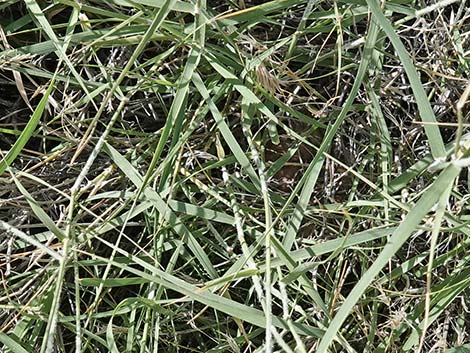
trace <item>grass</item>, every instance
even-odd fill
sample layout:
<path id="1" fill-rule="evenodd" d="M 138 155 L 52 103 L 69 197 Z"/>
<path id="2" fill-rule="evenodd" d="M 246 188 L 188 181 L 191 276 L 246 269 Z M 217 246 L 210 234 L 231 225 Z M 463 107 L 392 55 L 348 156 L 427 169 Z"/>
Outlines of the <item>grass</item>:
<path id="1" fill-rule="evenodd" d="M 78 2 L 70 1 L 11 0 L 0 3 L 0 106 L 0 271 L 0 352 L 291 352 L 295 353 L 358 352 L 465 352 L 469 351 L 470 233 L 468 210 L 470 150 L 467 119 L 470 90 L 468 41 L 470 12 L 463 1 L 338 1 L 248 0 L 219 2 L 210 0 L 178 1 L 123 0 Z"/>

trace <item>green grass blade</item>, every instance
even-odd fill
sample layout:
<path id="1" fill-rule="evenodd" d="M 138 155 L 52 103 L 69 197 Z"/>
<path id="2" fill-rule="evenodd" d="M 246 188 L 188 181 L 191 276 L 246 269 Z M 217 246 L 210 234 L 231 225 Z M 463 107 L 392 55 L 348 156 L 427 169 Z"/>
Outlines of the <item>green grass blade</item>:
<path id="1" fill-rule="evenodd" d="M 265 327 L 265 318 L 263 312 L 225 297 L 213 294 L 203 288 L 199 288 L 157 268 L 154 266 L 116 247 L 103 239 L 99 239 L 105 244 L 125 256 L 131 259 L 131 261 L 139 265 L 148 270 L 148 272 L 141 271 L 109 259 L 103 258 L 93 254 L 87 254 L 94 258 L 111 264 L 116 267 L 121 268 L 140 277 L 146 278 L 167 288 L 178 292 L 192 299 L 209 306 L 214 309 L 226 313 L 235 318 L 238 318 L 244 321 L 249 322 L 260 327 Z M 321 337 L 323 330 L 315 328 L 302 324 L 293 324 L 298 334 L 310 336 Z M 285 322 L 277 317 L 273 317 L 273 324 L 279 328 L 287 328 Z"/>
<path id="2" fill-rule="evenodd" d="M 391 236 L 389 241 L 375 261 L 361 278 L 347 297 L 329 325 L 327 330 L 320 342 L 316 353 L 326 353 L 330 344 L 335 338 L 340 328 L 355 305 L 370 284 L 383 268 L 400 248 L 414 231 L 429 211 L 435 204 L 444 190 L 453 182 L 460 172 L 460 168 L 452 164 L 448 166 L 426 191 L 404 220 Z"/>
<path id="3" fill-rule="evenodd" d="M 120 6 L 130 7 L 134 7 L 136 4 L 142 6 L 148 6 L 156 8 L 160 8 L 166 5 L 167 1 L 163 0 L 131 0 L 133 1 L 127 0 L 111 0 L 110 2 Z M 169 8 L 172 10 L 181 12 L 194 14 L 196 10 L 194 5 L 188 2 L 178 0 Z"/>
<path id="4" fill-rule="evenodd" d="M 134 168 L 120 153 L 107 143 L 105 143 L 103 149 L 113 160 L 116 164 L 131 180 L 137 188 L 141 189 L 144 196 L 155 205 L 158 211 L 170 225 L 176 233 L 182 236 L 183 242 L 187 242 L 188 246 L 200 262 L 209 275 L 214 278 L 219 277 L 206 253 L 193 234 L 189 230 L 158 193 L 149 187 L 144 188 L 143 179 Z"/>
<path id="5" fill-rule="evenodd" d="M 439 285 L 431 289 L 434 293 L 431 300 L 429 313 L 427 315 L 425 305 L 421 305 L 412 313 L 412 317 L 416 319 L 420 315 L 424 313 L 427 317 L 419 322 L 417 329 L 413 330 L 411 334 L 402 346 L 403 352 L 414 351 L 414 347 L 419 344 L 420 338 L 427 328 L 430 325 L 445 313 L 451 303 L 454 302 L 455 298 L 463 293 L 470 288 L 470 268 L 467 260 L 467 268 L 459 273 L 455 273 L 448 277 Z"/>
<path id="6" fill-rule="evenodd" d="M 32 196 L 23 186 L 17 178 L 12 173 L 12 177 L 18 189 L 23 195 L 30 206 L 32 210 L 38 219 L 56 236 L 59 241 L 62 241 L 65 237 L 63 232 L 58 228 L 54 222 L 49 216 L 42 208 L 39 204 Z"/>
<path id="7" fill-rule="evenodd" d="M 212 100 L 207 89 L 204 84 L 200 76 L 196 72 L 193 76 L 193 82 L 196 87 L 203 98 L 207 103 L 219 130 L 232 151 L 235 157 L 245 171 L 249 176 L 252 182 L 259 188 L 259 178 L 247 156 L 240 146 L 237 140 L 224 120 L 221 114 Z"/>
<path id="8" fill-rule="evenodd" d="M 299 4 L 299 0 L 276 0 L 267 2 L 238 11 L 221 16 L 217 19 L 224 20 L 229 18 L 235 22 L 242 22 L 246 21 L 250 23 L 254 23 L 258 22 L 263 19 L 263 16 L 270 14 L 270 13 L 285 9 L 294 5 Z"/>
<path id="9" fill-rule="evenodd" d="M 57 56 L 66 63 L 68 67 L 79 84 L 86 94 L 89 95 L 89 92 L 82 78 L 75 68 L 75 67 L 68 57 L 66 53 L 66 47 L 70 40 L 69 36 L 67 36 L 67 43 L 61 44 L 54 31 L 45 16 L 43 11 L 35 0 L 25 0 L 25 3 L 34 19 L 37 21 L 41 28 L 45 33 L 47 37 L 51 40 L 54 46 Z"/>
<path id="10" fill-rule="evenodd" d="M 287 249 L 291 248 L 301 223 L 307 206 L 309 202 L 319 175 L 322 169 L 324 158 L 323 153 L 328 150 L 339 128 L 344 121 L 355 99 L 367 71 L 372 55 L 373 50 L 378 36 L 378 26 L 373 20 L 370 24 L 368 33 L 365 44 L 365 48 L 363 56 L 357 72 L 355 81 L 350 93 L 341 111 L 334 124 L 328 130 L 317 153 L 302 178 L 306 180 L 301 192 L 293 215 L 291 216 L 283 243 Z M 300 181 L 299 185 L 303 184 Z"/>
<path id="11" fill-rule="evenodd" d="M 430 146 L 433 156 L 435 159 L 443 157 L 446 155 L 443 141 L 434 113 L 417 72 L 415 66 L 411 60 L 403 44 L 388 20 L 383 14 L 376 0 L 366 0 L 375 18 L 389 38 L 398 54 L 399 57 L 408 76 L 413 93 L 414 93 L 420 114 L 421 120 L 425 123 L 424 127 Z"/>
<path id="12" fill-rule="evenodd" d="M 20 153 L 21 151 L 34 133 L 46 106 L 51 93 L 54 88 L 54 84 L 55 80 L 53 78 L 43 96 L 38 104 L 26 126 L 19 137 L 15 143 L 5 156 L 0 162 L 0 175 L 2 175 Z"/>
<path id="13" fill-rule="evenodd" d="M 0 342 L 4 343 L 4 347 L 8 348 L 10 350 L 14 353 L 28 353 L 28 351 L 24 348 L 15 340 L 6 334 L 2 332 L 0 332 Z"/>
<path id="14" fill-rule="evenodd" d="M 446 350 L 444 353 L 470 353 L 470 344 L 467 344 L 463 345 Z"/>

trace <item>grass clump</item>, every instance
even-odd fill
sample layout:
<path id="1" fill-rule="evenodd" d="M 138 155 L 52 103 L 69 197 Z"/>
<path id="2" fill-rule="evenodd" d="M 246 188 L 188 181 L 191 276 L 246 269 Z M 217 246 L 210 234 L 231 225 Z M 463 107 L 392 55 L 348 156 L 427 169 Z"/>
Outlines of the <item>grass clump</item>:
<path id="1" fill-rule="evenodd" d="M 468 19 L 470 13 L 464 2 L 362 1 L 180 1 L 23 1 L 12 0 L 1 3 L 0 84 L 2 113 L 0 119 L 0 236 L 2 285 L 0 291 L 0 352 L 424 352 L 465 351 L 469 343 L 469 280 L 468 173 L 470 146 L 467 131 L 469 87 Z"/>

